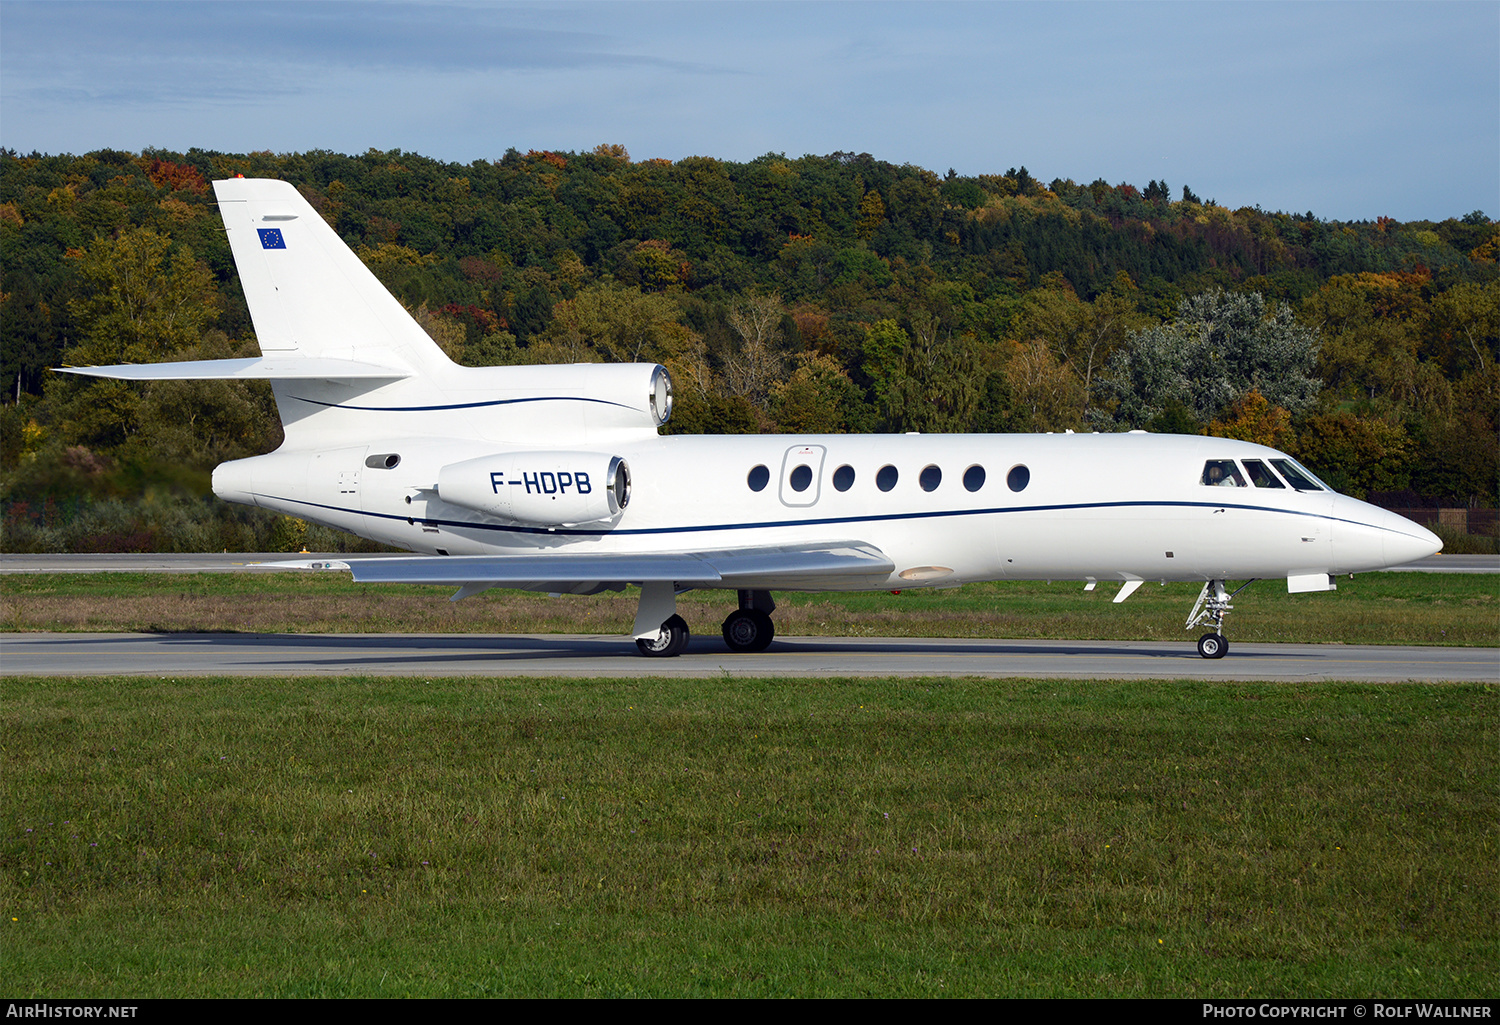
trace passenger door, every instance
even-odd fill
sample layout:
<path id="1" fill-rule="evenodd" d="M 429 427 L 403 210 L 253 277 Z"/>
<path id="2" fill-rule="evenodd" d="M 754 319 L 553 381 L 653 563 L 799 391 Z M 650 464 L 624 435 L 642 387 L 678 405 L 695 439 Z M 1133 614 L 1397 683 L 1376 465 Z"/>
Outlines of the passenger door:
<path id="1" fill-rule="evenodd" d="M 804 445 L 790 448 L 786 451 L 780 476 L 780 501 L 788 507 L 808 507 L 816 504 L 820 495 L 823 465 L 827 450 L 821 445 Z"/>

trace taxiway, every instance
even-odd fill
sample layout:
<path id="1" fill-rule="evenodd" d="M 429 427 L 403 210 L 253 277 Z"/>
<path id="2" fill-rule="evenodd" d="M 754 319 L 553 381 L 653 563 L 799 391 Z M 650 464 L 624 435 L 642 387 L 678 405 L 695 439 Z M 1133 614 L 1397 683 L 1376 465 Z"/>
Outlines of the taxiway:
<path id="1" fill-rule="evenodd" d="M 88 634 L 0 633 L 0 663 L 6 676 L 112 675 L 196 676 L 229 675 L 688 677 L 720 676 L 835 677 L 860 676 L 961 676 L 1126 679 L 1159 678 L 1210 680 L 1418 682 L 1469 681 L 1500 683 L 1500 654 L 1492 648 L 1366 646 L 1256 643 L 1235 644 L 1225 660 L 1200 659 L 1190 642 L 1166 642 L 784 637 L 762 654 L 729 654 L 717 637 L 695 638 L 686 654 L 670 660 L 640 658 L 628 640 L 615 636 L 555 635 L 540 636 L 426 635 Z"/>

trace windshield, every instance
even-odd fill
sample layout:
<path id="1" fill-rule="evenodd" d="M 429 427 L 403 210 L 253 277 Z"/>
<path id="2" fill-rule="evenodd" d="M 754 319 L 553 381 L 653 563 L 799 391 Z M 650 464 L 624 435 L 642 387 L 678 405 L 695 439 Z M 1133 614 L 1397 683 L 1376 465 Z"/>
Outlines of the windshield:
<path id="1" fill-rule="evenodd" d="M 1251 459 L 1245 459 L 1244 466 L 1254 486 L 1258 488 L 1267 488 L 1284 489 L 1285 486 L 1281 482 L 1261 460 Z"/>
<path id="2" fill-rule="evenodd" d="M 1289 458 L 1279 458 L 1270 460 L 1272 464 L 1293 487 L 1299 491 L 1314 491 L 1325 490 L 1333 490 L 1318 480 L 1313 474 L 1294 460 Z"/>

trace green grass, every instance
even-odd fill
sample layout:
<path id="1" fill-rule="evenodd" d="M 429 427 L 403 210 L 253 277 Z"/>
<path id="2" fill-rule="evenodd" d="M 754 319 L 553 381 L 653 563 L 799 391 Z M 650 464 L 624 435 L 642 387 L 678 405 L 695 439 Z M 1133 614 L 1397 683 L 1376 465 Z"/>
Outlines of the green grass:
<path id="1" fill-rule="evenodd" d="M 70 996 L 723 996 L 1140 995 L 1189 997 L 1496 996 L 1497 924 L 1496 784 L 1500 747 L 1492 686 L 950 680 L 117 679 L 0 679 L 5 785 L 0 874 L 5 929 L 0 968 L 12 992 Z"/>
<path id="2" fill-rule="evenodd" d="M 343 632 L 628 633 L 635 615 L 637 592 L 563 598 L 499 589 L 453 604 L 451 588 L 355 584 L 343 573 L 288 572 L 275 574 L 115 574 L 0 575 L 0 629 L 72 631 L 213 631 L 338 633 Z M 1122 605 L 1111 604 L 1119 585 L 1105 583 L 1087 593 L 1079 582 L 1007 582 L 941 590 L 912 588 L 901 593 L 777 594 L 776 630 L 783 635 L 985 637 L 1126 640 L 1184 638 L 1183 623 L 1200 589 L 1193 584 L 1146 585 Z M 1229 619 L 1229 636 L 1240 641 L 1336 642 L 1365 644 L 1500 645 L 1500 576 L 1476 574 L 1378 573 L 1340 580 L 1337 592 L 1289 595 L 1281 581 L 1260 581 L 1238 596 Z M 696 633 L 714 633 L 735 601 L 733 592 L 691 592 L 680 599 L 680 610 Z"/>

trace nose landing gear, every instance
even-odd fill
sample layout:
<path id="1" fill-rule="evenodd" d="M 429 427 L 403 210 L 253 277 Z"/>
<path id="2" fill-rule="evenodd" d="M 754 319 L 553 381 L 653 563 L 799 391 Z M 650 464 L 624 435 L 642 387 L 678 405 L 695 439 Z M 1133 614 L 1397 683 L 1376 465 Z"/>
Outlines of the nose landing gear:
<path id="1" fill-rule="evenodd" d="M 1206 582 L 1186 623 L 1186 629 L 1190 630 L 1204 623 L 1212 624 L 1213 632 L 1204 634 L 1198 640 L 1198 652 L 1204 659 L 1216 659 L 1224 657 L 1228 653 L 1229 645 L 1223 633 L 1224 617 L 1233 607 L 1229 600 L 1255 580 L 1253 578 L 1231 593 L 1226 591 L 1225 582 L 1219 579 L 1212 579 Z"/>

